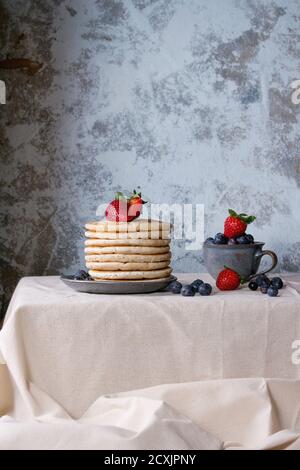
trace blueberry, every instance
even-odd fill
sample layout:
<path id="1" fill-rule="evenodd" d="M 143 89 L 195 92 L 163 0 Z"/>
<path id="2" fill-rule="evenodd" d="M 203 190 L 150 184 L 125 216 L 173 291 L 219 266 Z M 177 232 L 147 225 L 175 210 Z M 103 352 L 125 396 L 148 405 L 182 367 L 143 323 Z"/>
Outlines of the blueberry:
<path id="1" fill-rule="evenodd" d="M 270 280 L 267 277 L 260 282 L 260 287 L 269 288 L 271 284 Z"/>
<path id="2" fill-rule="evenodd" d="M 186 285 L 182 287 L 181 291 L 181 295 L 186 296 L 194 296 L 195 294 L 195 290 L 193 286 L 189 285 Z"/>
<path id="3" fill-rule="evenodd" d="M 267 294 L 268 288 L 267 286 L 261 286 L 260 289 L 261 293 L 266 294 Z"/>
<path id="4" fill-rule="evenodd" d="M 254 243 L 254 237 L 250 234 L 245 234 L 249 242 L 250 243 Z"/>
<path id="5" fill-rule="evenodd" d="M 283 282 L 281 278 L 279 277 L 275 277 L 271 279 L 271 286 L 272 286 L 279 290 L 283 288 Z"/>
<path id="6" fill-rule="evenodd" d="M 203 296 L 209 296 L 211 294 L 212 290 L 212 286 L 210 284 L 206 283 L 202 283 L 199 287 L 198 290 L 199 294 Z"/>
<path id="7" fill-rule="evenodd" d="M 256 281 L 259 286 L 262 293 L 265 294 L 267 293 L 268 289 L 270 286 L 270 280 L 265 276 L 264 278 L 260 280 L 260 284 L 259 285 L 257 281 Z"/>
<path id="8" fill-rule="evenodd" d="M 256 291 L 258 288 L 258 284 L 254 281 L 250 281 L 248 285 L 249 289 L 253 291 Z"/>
<path id="9" fill-rule="evenodd" d="M 262 282 L 265 281 L 267 282 L 268 280 L 267 276 L 263 274 L 258 275 L 255 279 L 255 281 L 258 285 L 260 287 Z"/>
<path id="10" fill-rule="evenodd" d="M 204 283 L 203 282 L 203 281 L 199 279 L 194 280 L 191 284 L 191 287 L 192 285 L 197 292 L 199 287 L 199 286 Z"/>
<path id="11" fill-rule="evenodd" d="M 276 297 L 278 294 L 278 289 L 276 287 L 272 286 L 270 286 L 267 291 L 267 294 L 271 297 Z"/>
<path id="12" fill-rule="evenodd" d="M 214 238 L 212 237 L 210 237 L 205 240 L 205 244 L 214 244 Z"/>
<path id="13" fill-rule="evenodd" d="M 216 244 L 227 244 L 227 240 L 228 240 L 223 233 L 218 233 L 215 235 L 214 242 Z"/>
<path id="14" fill-rule="evenodd" d="M 178 281 L 174 280 L 176 281 L 173 281 L 169 284 L 167 290 L 175 294 L 179 294 L 180 293 L 182 288 L 182 284 Z"/>
<path id="15" fill-rule="evenodd" d="M 75 273 L 74 278 L 76 280 L 86 280 L 89 276 L 89 275 L 86 271 L 82 270 L 79 270 Z"/>
<path id="16" fill-rule="evenodd" d="M 228 245 L 237 245 L 238 243 L 235 238 L 230 238 L 228 241 Z"/>
<path id="17" fill-rule="evenodd" d="M 236 240 L 238 244 L 247 244 L 252 243 L 249 240 L 247 235 L 245 234 L 243 235 L 242 235 L 236 238 Z"/>

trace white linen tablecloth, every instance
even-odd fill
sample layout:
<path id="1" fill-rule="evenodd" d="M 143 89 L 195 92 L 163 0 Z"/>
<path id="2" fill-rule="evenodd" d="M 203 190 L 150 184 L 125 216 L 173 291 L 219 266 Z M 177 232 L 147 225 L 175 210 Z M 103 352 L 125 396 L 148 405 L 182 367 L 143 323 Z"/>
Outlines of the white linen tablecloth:
<path id="1" fill-rule="evenodd" d="M 280 298 L 272 299 L 244 289 L 228 293 L 217 293 L 210 297 L 185 298 L 166 293 L 131 296 L 101 296 L 74 293 L 56 277 L 24 278 L 19 284 L 11 302 L 0 338 L 0 348 L 3 364 L 0 371 L 0 449 L 170 449 L 174 450 L 219 449 L 300 449 L 300 385 L 299 374 L 300 365 L 292 363 L 292 343 L 300 337 L 299 286 L 298 277 L 286 278 L 287 286 L 281 293 Z M 275 379 L 253 378 L 257 375 L 278 377 Z M 187 281 L 198 276 L 179 276 Z"/>
<path id="2" fill-rule="evenodd" d="M 300 366 L 292 362 L 292 343 L 300 337 L 300 297 L 297 278 L 293 277 L 277 299 L 243 288 L 237 291 L 224 293 L 218 291 L 209 297 L 196 296 L 189 298 L 164 292 L 144 295 L 100 295 L 77 293 L 63 284 L 58 277 L 29 277 L 21 280 L 11 301 L 0 337 L 0 350 L 3 362 L 7 363 L 10 373 L 16 382 L 29 381 L 48 394 L 73 417 L 79 417 L 100 395 L 138 389 L 162 384 L 228 378 L 259 377 L 290 379 L 300 379 Z M 178 275 L 179 279 L 187 281 L 199 277 L 208 279 L 207 275 Z"/>

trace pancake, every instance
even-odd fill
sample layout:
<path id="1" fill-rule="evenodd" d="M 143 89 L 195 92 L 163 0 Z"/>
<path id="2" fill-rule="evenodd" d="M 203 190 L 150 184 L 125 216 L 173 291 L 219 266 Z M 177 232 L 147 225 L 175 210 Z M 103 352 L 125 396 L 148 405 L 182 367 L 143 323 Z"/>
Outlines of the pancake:
<path id="1" fill-rule="evenodd" d="M 148 254 L 154 255 L 159 254 L 164 254 L 169 253 L 169 246 L 128 246 L 106 246 L 102 247 L 96 246 L 86 246 L 84 250 L 86 254 L 96 254 L 100 255 L 105 254 L 141 254 L 139 255 Z"/>
<path id="2" fill-rule="evenodd" d="M 169 261 L 171 258 L 171 253 L 169 252 L 167 253 L 150 255 L 148 254 L 144 255 L 138 254 L 95 254 L 85 255 L 86 262 L 112 262 L 131 263 L 129 262 L 138 263 L 152 263 L 164 261 Z"/>
<path id="3" fill-rule="evenodd" d="M 172 269 L 170 268 L 166 268 L 164 269 L 160 269 L 149 271 L 111 271 L 113 272 L 105 271 L 89 270 L 89 273 L 92 278 L 96 280 L 98 279 L 101 280 L 127 280 L 150 279 L 157 279 L 166 278 L 170 276 Z"/>
<path id="4" fill-rule="evenodd" d="M 169 223 L 156 220 L 138 219 L 130 222 L 116 222 L 104 220 L 98 221 L 94 221 L 86 223 L 85 227 L 87 231 L 113 232 L 130 232 L 165 231 L 170 231 L 171 227 Z"/>
<path id="5" fill-rule="evenodd" d="M 142 219 L 137 219 L 131 222 L 111 222 L 106 220 L 86 223 L 85 242 L 85 257 L 86 265 L 92 278 L 96 280 L 107 280 L 123 281 L 127 280 L 160 279 L 168 278 L 173 270 L 170 267 L 171 254 L 170 249 L 170 234 L 171 224 L 164 222 L 154 220 Z"/>
<path id="6" fill-rule="evenodd" d="M 149 231 L 139 232 L 116 232 L 86 231 L 85 234 L 86 238 L 112 239 L 152 239 L 156 240 L 161 239 L 170 240 L 170 231 L 153 231 L 147 232 Z"/>
<path id="7" fill-rule="evenodd" d="M 143 263 L 139 262 L 127 262 L 123 263 L 119 262 L 86 262 L 86 267 L 89 269 L 103 271 L 127 271 L 125 272 L 149 271 L 158 270 L 166 268 L 169 266 L 170 262 L 168 259 L 167 261 L 155 262 L 151 263 L 147 262 Z"/>
<path id="8" fill-rule="evenodd" d="M 169 246 L 170 240 L 166 240 L 158 239 L 160 240 L 150 239 L 101 239 L 91 238 L 85 241 L 85 246 L 104 246 L 102 247 L 108 246 L 112 247 L 121 246 L 131 246 L 164 247 Z"/>

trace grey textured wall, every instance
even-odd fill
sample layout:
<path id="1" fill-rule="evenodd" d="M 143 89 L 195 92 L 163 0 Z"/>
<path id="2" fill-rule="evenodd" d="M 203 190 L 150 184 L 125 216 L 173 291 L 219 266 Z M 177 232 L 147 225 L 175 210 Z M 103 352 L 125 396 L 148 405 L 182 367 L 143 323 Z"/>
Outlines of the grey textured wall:
<path id="1" fill-rule="evenodd" d="M 206 209 L 206 234 L 212 234 L 220 230 L 228 206 L 256 214 L 258 219 L 253 233 L 278 252 L 282 269 L 297 271 L 300 265 L 300 150 L 299 123 L 300 107 L 291 103 L 291 82 L 300 77 L 300 0 L 132 0 L 1 0 L 0 5 L 1 58 L 27 58 L 44 66 L 36 73 L 34 69 L 0 69 L 0 76 L 7 84 L 8 104 L 0 106 L 1 176 L 1 292 L 7 300 L 19 277 L 30 274 L 50 274 L 75 270 L 82 259 L 82 226 L 87 219 L 94 218 L 97 204 L 121 187 L 131 189 L 139 183 L 153 202 L 204 202 Z M 174 246 L 174 268 L 182 271 L 203 269 L 201 253 L 185 251 L 181 243 Z"/>

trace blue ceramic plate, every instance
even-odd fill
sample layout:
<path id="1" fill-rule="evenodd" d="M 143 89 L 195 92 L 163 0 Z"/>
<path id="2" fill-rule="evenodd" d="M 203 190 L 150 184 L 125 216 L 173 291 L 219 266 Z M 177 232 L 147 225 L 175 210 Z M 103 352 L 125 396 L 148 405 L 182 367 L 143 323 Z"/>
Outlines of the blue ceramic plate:
<path id="1" fill-rule="evenodd" d="M 165 289 L 171 282 L 177 279 L 174 275 L 167 278 L 150 280 L 125 280 L 121 281 L 101 280 L 94 281 L 84 280 L 75 280 L 70 276 L 61 276 L 60 279 L 69 287 L 78 292 L 98 294 L 138 294 L 151 293 Z"/>

